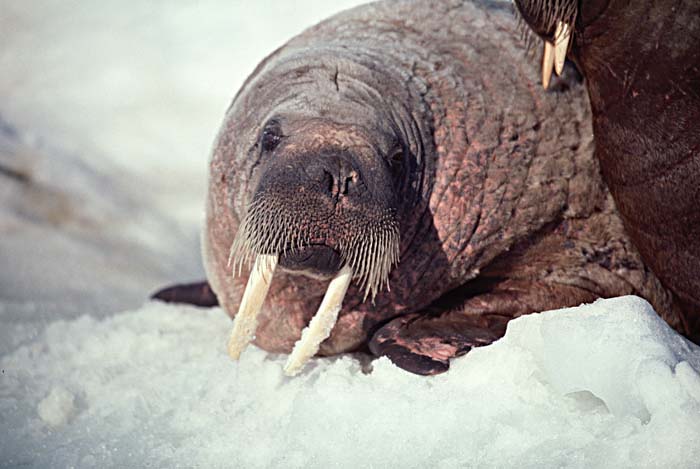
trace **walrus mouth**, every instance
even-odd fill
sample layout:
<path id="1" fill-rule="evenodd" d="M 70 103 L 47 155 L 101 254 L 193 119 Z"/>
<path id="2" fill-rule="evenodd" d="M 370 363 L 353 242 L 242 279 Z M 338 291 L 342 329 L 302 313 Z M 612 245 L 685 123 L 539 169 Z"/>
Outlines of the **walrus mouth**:
<path id="1" fill-rule="evenodd" d="M 257 326 L 257 320 L 277 266 L 290 265 L 312 267 L 316 270 L 333 275 L 320 306 L 291 353 L 285 368 L 285 374 L 292 375 L 298 373 L 309 358 L 316 354 L 321 343 L 329 336 L 341 309 L 343 300 L 351 281 L 355 278 L 365 293 L 365 299 L 370 295 L 373 299 L 380 289 L 388 285 L 389 274 L 399 257 L 399 230 L 394 214 L 390 211 L 362 220 L 358 218 L 352 219 L 356 229 L 341 236 L 327 234 L 334 230 L 325 225 L 325 237 L 322 229 L 312 229 L 299 223 L 299 214 L 282 209 L 270 198 L 260 197 L 251 204 L 239 228 L 231 248 L 229 262 L 233 275 L 240 274 L 243 263 L 253 263 L 248 281 L 234 324 L 229 343 L 228 352 L 232 358 L 237 359 L 253 337 Z"/>
<path id="2" fill-rule="evenodd" d="M 315 274 L 326 275 L 332 275 L 339 271 L 343 263 L 339 252 L 329 246 L 322 244 L 313 244 L 296 249 L 291 247 L 285 250 L 283 254 L 279 256 L 279 265 L 289 270 L 300 270 L 304 272 L 311 272 Z"/>

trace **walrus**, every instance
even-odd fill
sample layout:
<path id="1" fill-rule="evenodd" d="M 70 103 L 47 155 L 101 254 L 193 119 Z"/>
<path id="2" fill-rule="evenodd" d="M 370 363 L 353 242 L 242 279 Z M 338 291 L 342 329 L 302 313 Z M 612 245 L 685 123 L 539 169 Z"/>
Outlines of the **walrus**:
<path id="1" fill-rule="evenodd" d="M 208 283 L 173 287 L 155 295 L 160 299 L 220 304 L 235 321 L 229 352 L 236 358 L 250 340 L 269 352 L 292 353 L 287 371 L 295 374 L 310 355 L 362 351 L 385 357 L 407 371 L 428 376 L 448 370 L 450 359 L 502 337 L 508 320 L 533 312 L 578 305 L 602 297 L 636 294 L 646 298 L 672 327 L 682 330 L 679 305 L 643 262 L 602 179 L 593 150 L 591 114 L 585 90 L 576 73 L 565 68 L 548 93 L 540 93 L 536 62 L 528 58 L 511 6 L 497 1 L 383 1 L 343 12 L 303 32 L 265 58 L 244 83 L 226 113 L 211 156 L 202 251 Z"/>
<path id="2" fill-rule="evenodd" d="M 543 85 L 551 75 L 554 54 L 562 61 L 568 57 L 584 76 L 591 103 L 596 157 L 599 161 L 603 178 L 617 205 L 626 230 L 647 265 L 673 294 L 673 299 L 683 311 L 681 332 L 695 342 L 700 343 L 700 4 L 697 0 L 588 1 L 564 0 L 560 1 L 514 0 L 523 21 L 545 42 L 546 53 L 543 63 Z"/>

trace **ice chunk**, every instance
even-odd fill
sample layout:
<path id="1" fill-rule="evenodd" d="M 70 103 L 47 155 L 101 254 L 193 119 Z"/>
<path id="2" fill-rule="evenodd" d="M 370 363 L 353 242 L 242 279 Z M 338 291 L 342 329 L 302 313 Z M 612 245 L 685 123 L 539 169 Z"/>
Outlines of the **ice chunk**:
<path id="1" fill-rule="evenodd" d="M 37 406 L 38 413 L 41 419 L 50 426 L 57 427 L 65 424 L 74 411 L 74 395 L 60 385 L 52 388 L 48 396 L 43 399 Z"/>

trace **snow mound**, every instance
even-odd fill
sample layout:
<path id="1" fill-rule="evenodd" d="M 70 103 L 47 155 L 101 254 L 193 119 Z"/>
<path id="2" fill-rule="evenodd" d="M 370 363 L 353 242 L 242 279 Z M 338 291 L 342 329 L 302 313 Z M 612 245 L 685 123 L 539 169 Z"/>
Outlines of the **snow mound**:
<path id="1" fill-rule="evenodd" d="M 64 388 L 60 386 L 52 389 L 49 395 L 38 404 L 38 414 L 42 420 L 49 425 L 57 427 L 66 423 L 74 408 L 74 396 Z"/>
<path id="2" fill-rule="evenodd" d="M 219 308 L 208 310 L 150 302 L 139 309 L 99 320 L 89 316 L 52 322 L 41 334 L 1 358 L 0 405 L 0 466 L 63 467 L 304 467 L 697 467 L 700 451 L 700 349 L 672 331 L 642 298 L 622 297 L 579 307 L 526 316 L 510 322 L 505 338 L 454 361 L 448 374 L 427 378 L 407 374 L 384 359 L 373 360 L 369 374 L 356 356 L 314 359 L 296 379 L 283 375 L 284 357 L 249 347 L 238 362 L 229 361 L 224 348 L 231 322 Z"/>

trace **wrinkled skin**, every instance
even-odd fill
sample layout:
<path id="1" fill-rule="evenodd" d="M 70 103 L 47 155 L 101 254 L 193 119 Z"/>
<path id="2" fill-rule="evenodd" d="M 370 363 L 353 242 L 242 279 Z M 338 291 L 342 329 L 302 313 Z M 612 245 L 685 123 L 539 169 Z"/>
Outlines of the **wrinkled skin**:
<path id="1" fill-rule="evenodd" d="M 602 175 L 616 202 L 626 229 L 646 264 L 673 293 L 673 299 L 683 311 L 681 332 L 700 344 L 700 3 L 696 0 L 653 0 L 639 1 L 603 0 L 558 2 L 561 8 L 554 8 L 555 2 L 516 0 L 516 4 L 528 26 L 542 38 L 552 38 L 551 18 L 576 11 L 572 44 L 568 56 L 584 75 L 592 109 L 596 149 L 595 154 L 600 163 Z"/>
<path id="2" fill-rule="evenodd" d="M 304 258 L 281 261 L 262 311 L 254 343 L 270 352 L 289 352 L 316 309 L 336 266 L 337 241 L 380 211 L 392 212 L 400 233 L 400 260 L 389 275 L 390 289 L 381 289 L 372 302 L 356 284 L 350 286 L 337 324 L 319 352 L 324 355 L 364 349 L 385 356 L 411 372 L 429 375 L 447 370 L 451 358 L 502 337 L 508 320 L 532 312 L 577 305 L 601 297 L 636 294 L 647 298 L 670 325 L 681 328 L 677 306 L 655 276 L 646 268 L 626 232 L 594 159 L 590 112 L 584 88 L 571 77 L 558 80 L 547 94 L 539 91 L 537 62 L 527 59 L 510 6 L 500 3 L 425 1 L 377 3 L 342 13 L 304 32 L 266 58 L 241 88 L 226 116 L 212 156 L 203 251 L 208 281 L 226 312 L 236 314 L 249 272 L 246 267 L 233 279 L 228 261 L 232 242 L 252 200 L 267 197 L 325 248 Z M 270 139 L 269 124 L 277 128 Z"/>

